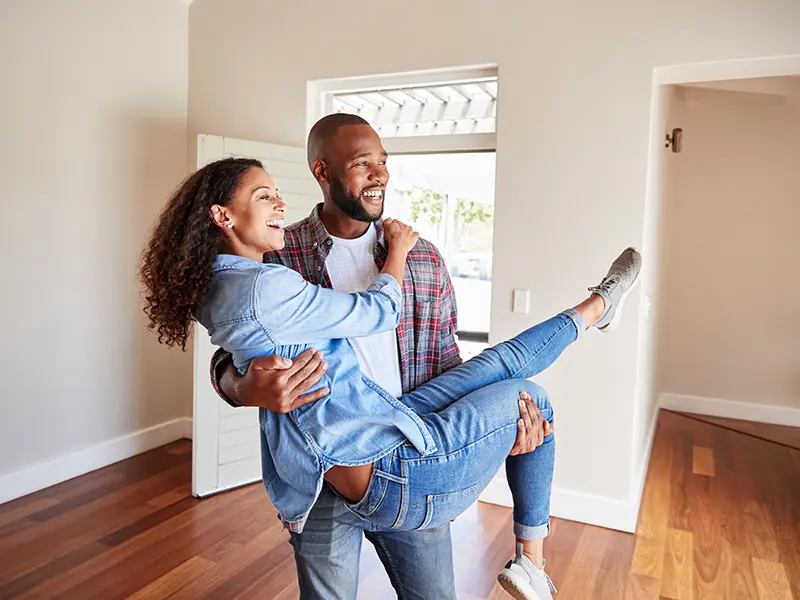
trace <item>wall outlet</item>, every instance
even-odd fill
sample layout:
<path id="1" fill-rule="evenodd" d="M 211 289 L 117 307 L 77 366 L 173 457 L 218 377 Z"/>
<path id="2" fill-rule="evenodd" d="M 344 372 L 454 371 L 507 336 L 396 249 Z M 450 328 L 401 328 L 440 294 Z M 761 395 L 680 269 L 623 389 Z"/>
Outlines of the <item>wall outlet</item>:
<path id="1" fill-rule="evenodd" d="M 529 298 L 530 294 L 529 290 L 513 290 L 513 312 L 526 314 L 529 313 Z"/>

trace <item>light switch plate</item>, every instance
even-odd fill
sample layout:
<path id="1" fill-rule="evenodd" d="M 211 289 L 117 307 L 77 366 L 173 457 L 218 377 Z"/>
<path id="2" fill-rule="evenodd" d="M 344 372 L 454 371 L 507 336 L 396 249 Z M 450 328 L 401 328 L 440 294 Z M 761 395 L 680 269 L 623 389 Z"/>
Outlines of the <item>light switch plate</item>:
<path id="1" fill-rule="evenodd" d="M 529 313 L 529 300 L 530 294 L 529 290 L 513 290 L 513 312 L 526 314 Z"/>

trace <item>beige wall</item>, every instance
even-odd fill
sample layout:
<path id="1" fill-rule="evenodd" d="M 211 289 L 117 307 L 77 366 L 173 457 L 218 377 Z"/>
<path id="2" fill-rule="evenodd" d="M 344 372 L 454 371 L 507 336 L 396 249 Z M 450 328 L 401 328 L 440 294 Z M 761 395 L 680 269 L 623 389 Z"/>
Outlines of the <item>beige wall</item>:
<path id="1" fill-rule="evenodd" d="M 4 318 L 0 387 L 0 474 L 86 448 L 191 413 L 191 356 L 162 350 L 143 326 L 136 273 L 138 254 L 157 209 L 186 172 L 186 131 L 188 52 L 188 8 L 176 0 L 81 0 L 12 2 L 0 1 L 0 132 L 0 175 L 4 229 L 0 242 L 5 263 L 0 308 Z"/>
<path id="2" fill-rule="evenodd" d="M 353 2 L 319 3 L 309 1 L 196 0 L 190 11 L 189 134 L 209 133 L 302 146 L 306 121 L 305 91 L 308 80 L 488 63 L 499 64 L 500 84 L 497 166 L 496 226 L 492 335 L 497 341 L 578 300 L 623 246 L 643 243 L 653 68 L 661 65 L 800 53 L 800 4 L 792 0 L 679 0 L 667 3 L 643 3 L 635 0 L 543 2 L 502 1 L 491 6 L 477 0 L 408 1 L 396 6 Z M 636 380 L 639 333 L 637 296 L 628 306 L 631 317 L 612 337 L 592 333 L 540 379 L 556 402 L 559 443 L 555 484 L 585 506 L 602 499 L 627 501 L 652 412 L 651 400 Z M 532 289 L 531 315 L 510 312 L 513 288 Z"/>
<path id="3" fill-rule="evenodd" d="M 658 352 L 661 392 L 800 408 L 800 322 L 794 317 L 800 304 L 800 281 L 797 277 L 800 243 L 797 233 L 800 212 L 800 97 L 679 88 L 672 105 L 671 120 L 685 131 L 683 152 L 667 156 L 668 188 L 664 201 L 664 310 Z"/>

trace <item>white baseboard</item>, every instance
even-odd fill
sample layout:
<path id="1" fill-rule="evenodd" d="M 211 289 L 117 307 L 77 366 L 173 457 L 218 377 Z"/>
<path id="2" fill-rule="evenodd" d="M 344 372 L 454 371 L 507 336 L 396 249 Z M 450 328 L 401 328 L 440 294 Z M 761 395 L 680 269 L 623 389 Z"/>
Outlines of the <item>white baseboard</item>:
<path id="1" fill-rule="evenodd" d="M 564 519 L 631 533 L 635 531 L 639 505 L 628 501 L 567 490 L 554 487 L 551 497 L 551 516 Z M 480 501 L 507 507 L 512 507 L 512 496 L 505 477 L 499 476 L 494 478 L 480 496 Z"/>
<path id="2" fill-rule="evenodd" d="M 664 409 L 702 415 L 744 420 L 755 422 L 800 427 L 800 408 L 771 405 L 767 403 L 761 404 L 668 393 L 662 393 L 659 398 L 659 406 Z"/>
<path id="3" fill-rule="evenodd" d="M 636 508 L 636 521 L 638 521 L 638 512 L 641 504 L 647 472 L 649 467 L 652 451 L 659 415 L 660 409 L 656 406 L 645 443 L 645 451 L 640 463 L 634 473 L 634 478 L 631 489 L 631 502 Z"/>
<path id="4" fill-rule="evenodd" d="M 190 417 L 185 417 L 178 419 L 182 424 L 182 438 L 190 440 L 194 439 L 193 438 L 193 419 Z"/>
<path id="5" fill-rule="evenodd" d="M 30 465 L 8 473 L 0 474 L 0 504 L 40 490 L 169 443 L 184 438 L 191 438 L 192 419 L 184 417 L 137 431 L 77 452 Z"/>

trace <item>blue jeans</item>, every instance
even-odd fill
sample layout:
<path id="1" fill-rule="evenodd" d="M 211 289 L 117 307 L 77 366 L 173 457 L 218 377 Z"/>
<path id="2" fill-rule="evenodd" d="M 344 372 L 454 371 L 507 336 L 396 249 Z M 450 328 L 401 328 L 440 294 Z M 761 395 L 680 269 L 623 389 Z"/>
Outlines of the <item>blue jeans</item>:
<path id="1" fill-rule="evenodd" d="M 298 574 L 301 600 L 355 600 L 357 596 L 359 573 L 359 563 L 363 534 L 372 543 L 400 600 L 456 600 L 453 568 L 450 523 L 420 531 L 383 530 L 355 515 L 340 497 L 324 485 L 301 534 L 290 532 Z"/>
<path id="2" fill-rule="evenodd" d="M 582 317 L 575 310 L 569 310 L 523 332 L 512 339 L 485 350 L 481 354 L 437 377 L 402 397 L 401 401 L 423 416 L 438 448 L 435 453 L 423 456 L 407 442 L 374 464 L 371 480 L 364 497 L 358 503 L 347 505 L 355 513 L 379 527 L 402 530 L 424 530 L 447 524 L 470 506 L 505 462 L 514 504 L 514 532 L 519 539 L 532 540 L 544 538 L 549 530 L 549 507 L 552 482 L 555 446 L 552 434 L 532 453 L 508 457 L 517 435 L 519 393 L 525 391 L 535 400 L 544 418 L 552 422 L 553 410 L 545 391 L 525 379 L 536 375 L 551 365 L 585 328 Z"/>

